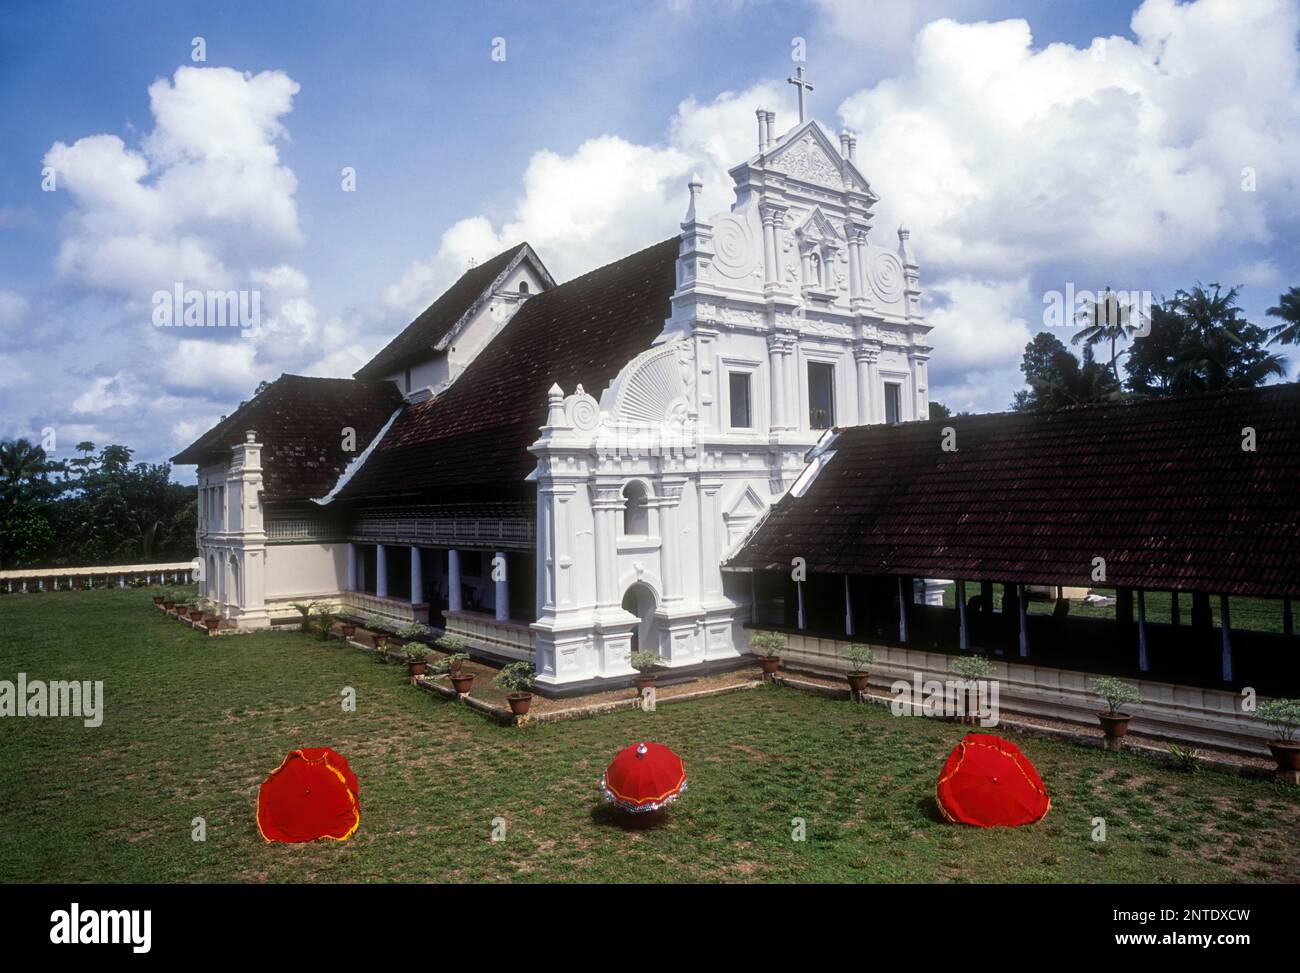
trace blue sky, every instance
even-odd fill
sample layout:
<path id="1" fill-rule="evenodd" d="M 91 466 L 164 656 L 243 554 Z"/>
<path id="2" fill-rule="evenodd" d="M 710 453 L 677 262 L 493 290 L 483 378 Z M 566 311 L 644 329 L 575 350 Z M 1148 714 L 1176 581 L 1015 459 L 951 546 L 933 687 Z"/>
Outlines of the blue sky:
<path id="1" fill-rule="evenodd" d="M 806 38 L 814 114 L 834 129 L 846 123 L 861 133 L 858 163 L 883 198 L 876 227 L 910 223 L 934 328 L 933 395 L 958 407 L 1005 408 L 1017 384 L 1020 347 L 1040 325 L 1043 293 L 1066 282 L 1168 291 L 1199 279 L 1245 284 L 1244 303 L 1254 318 L 1299 276 L 1300 136 L 1295 1 L 1101 2 L 760 2 L 630 4 L 228 3 L 12 4 L 0 19 L 0 437 L 55 430 L 64 451 L 80 438 L 127 443 L 148 461 L 166 457 L 280 371 L 348 375 L 468 263 L 526 235 L 561 279 L 670 235 L 683 208 L 685 175 L 700 170 L 717 209 L 729 202 L 724 168 L 748 153 L 755 103 L 777 108 L 779 130 L 792 123 L 791 38 Z M 274 327 L 265 342 L 225 335 L 185 347 L 149 324 L 148 295 L 183 275 L 187 284 L 262 287 Z M 42 192 L 42 168 L 56 161 L 58 191 Z M 341 167 L 356 168 L 357 192 L 340 191 Z M 206 41 L 206 62 L 191 61 L 192 37 Z M 493 37 L 505 38 L 505 61 L 490 58 Z M 1246 167 L 1259 185 L 1241 190 Z"/>

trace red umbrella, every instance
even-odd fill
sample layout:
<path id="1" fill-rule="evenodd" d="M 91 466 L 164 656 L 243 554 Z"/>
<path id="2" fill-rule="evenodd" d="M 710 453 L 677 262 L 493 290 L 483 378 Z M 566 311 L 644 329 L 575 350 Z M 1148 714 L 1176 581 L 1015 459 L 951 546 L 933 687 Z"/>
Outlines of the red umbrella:
<path id="1" fill-rule="evenodd" d="M 257 809 L 257 823 L 263 838 L 269 842 L 305 842 L 324 837 L 339 840 L 349 839 L 359 825 L 358 782 L 344 757 L 329 748 L 304 748 L 290 752 L 278 767 L 267 776 L 260 788 Z"/>
<path id="2" fill-rule="evenodd" d="M 1014 827 L 1036 822 L 1046 815 L 1050 807 L 1050 800 L 1042 781 L 1032 764 L 1013 743 L 993 735 L 972 733 L 965 736 L 949 755 L 938 780 L 936 792 L 940 810 L 949 821 L 985 827 L 1005 826 Z"/>
<path id="3" fill-rule="evenodd" d="M 600 781 L 600 787 L 607 800 L 630 812 L 655 811 L 674 801 L 687 788 L 687 779 L 681 759 L 668 747 L 649 741 L 626 747 L 614 758 Z"/>

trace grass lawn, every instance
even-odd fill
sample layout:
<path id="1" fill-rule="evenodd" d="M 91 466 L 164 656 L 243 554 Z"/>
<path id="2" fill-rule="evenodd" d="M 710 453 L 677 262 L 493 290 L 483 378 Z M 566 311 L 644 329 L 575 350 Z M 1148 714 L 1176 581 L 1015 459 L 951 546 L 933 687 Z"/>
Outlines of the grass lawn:
<path id="1" fill-rule="evenodd" d="M 1300 881 L 1300 790 L 1210 773 L 1189 775 L 1137 758 L 1028 737 L 1014 739 L 1036 764 L 1053 798 L 1053 809 L 1040 824 L 1017 830 L 981 830 L 944 824 L 933 806 L 934 778 L 963 728 L 774 688 L 567 723 L 503 729 L 462 706 L 410 688 L 400 667 L 382 666 L 357 650 L 286 631 L 210 640 L 153 610 L 146 590 L 53 593 L 0 598 L 0 678 L 104 680 L 104 725 L 85 729 L 80 719 L 0 719 L 0 881 L 196 882 L 423 881 L 609 881 L 1145 882 Z M 351 841 L 292 846 L 264 844 L 253 820 L 258 785 L 291 748 L 328 744 L 347 756 L 360 781 L 361 827 Z M 616 750 L 645 736 L 667 744 L 684 756 L 691 788 L 656 827 L 629 828 L 601 802 L 596 782 Z M 343 687 L 356 688 L 358 711 L 346 714 L 340 704 Z M 1093 817 L 1106 818 L 1107 841 L 1092 842 Z M 807 841 L 791 840 L 792 818 L 806 820 Z M 190 839 L 195 816 L 207 821 L 207 841 Z M 507 820 L 507 840 L 489 840 L 497 816 Z"/>

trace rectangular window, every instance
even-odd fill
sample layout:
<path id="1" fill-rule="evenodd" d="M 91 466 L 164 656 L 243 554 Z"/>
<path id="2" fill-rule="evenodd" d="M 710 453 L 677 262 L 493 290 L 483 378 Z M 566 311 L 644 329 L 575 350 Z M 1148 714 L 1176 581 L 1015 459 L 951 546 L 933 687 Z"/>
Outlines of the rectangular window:
<path id="1" fill-rule="evenodd" d="M 730 427 L 734 428 L 745 429 L 752 427 L 751 411 L 751 379 L 749 373 L 739 372 L 730 372 L 729 380 Z"/>
<path id="2" fill-rule="evenodd" d="M 813 430 L 833 428 L 835 422 L 834 395 L 834 366 L 827 363 L 809 362 L 808 370 L 809 426 Z"/>
<path id="3" fill-rule="evenodd" d="M 901 385 L 896 383 L 884 383 L 885 409 L 885 420 L 887 424 L 898 424 L 901 420 Z"/>

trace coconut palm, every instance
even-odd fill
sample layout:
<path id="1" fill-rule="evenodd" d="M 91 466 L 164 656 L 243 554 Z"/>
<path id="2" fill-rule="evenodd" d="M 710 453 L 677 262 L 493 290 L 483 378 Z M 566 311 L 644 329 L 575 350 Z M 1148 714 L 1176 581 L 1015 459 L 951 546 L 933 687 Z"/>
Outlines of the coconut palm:
<path id="1" fill-rule="evenodd" d="M 1128 351 L 1118 351 L 1117 344 L 1121 339 L 1128 340 L 1139 330 L 1134 321 L 1137 313 L 1131 305 L 1121 303 L 1108 286 L 1099 297 L 1087 303 L 1076 317 L 1076 321 L 1085 326 L 1071 339 L 1073 344 L 1083 343 L 1089 348 L 1103 342 L 1109 343 L 1110 355 L 1109 365 L 1116 384 L 1121 384 L 1121 379 L 1118 370 L 1118 359 Z"/>
<path id="2" fill-rule="evenodd" d="M 24 438 L 0 441 L 0 487 L 4 497 L 9 498 L 22 491 L 24 486 L 37 478 L 46 471 L 47 466 L 45 450 Z"/>
<path id="3" fill-rule="evenodd" d="M 1269 343 L 1300 344 L 1300 286 L 1294 286 L 1280 296 L 1278 305 L 1267 309 L 1266 314 L 1270 317 L 1278 318 L 1285 323 L 1267 329 L 1271 337 Z"/>
<path id="4" fill-rule="evenodd" d="M 1286 362 L 1283 357 L 1265 351 L 1263 347 L 1268 332 L 1246 320 L 1237 304 L 1238 287 L 1223 291 L 1219 284 L 1212 284 L 1207 288 L 1198 284 L 1189 291 L 1178 290 L 1172 303 L 1176 314 L 1183 319 L 1186 330 L 1185 341 L 1174 362 L 1175 392 L 1193 392 L 1255 387 L 1262 384 L 1270 377 L 1286 377 Z"/>

